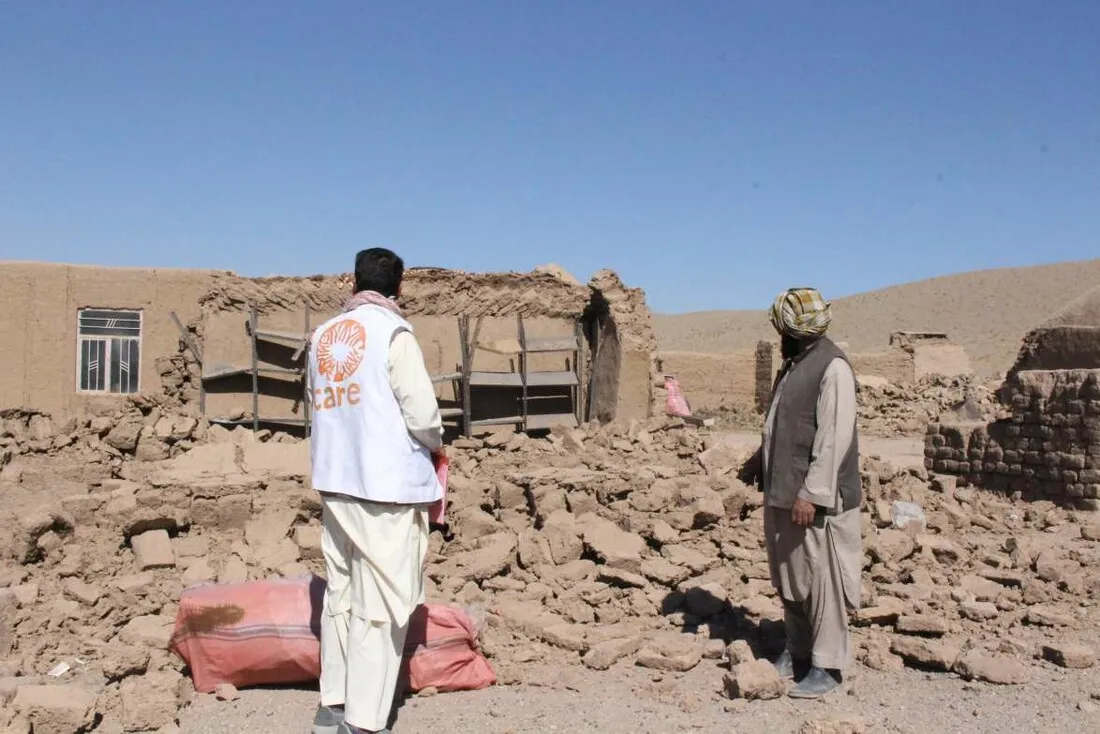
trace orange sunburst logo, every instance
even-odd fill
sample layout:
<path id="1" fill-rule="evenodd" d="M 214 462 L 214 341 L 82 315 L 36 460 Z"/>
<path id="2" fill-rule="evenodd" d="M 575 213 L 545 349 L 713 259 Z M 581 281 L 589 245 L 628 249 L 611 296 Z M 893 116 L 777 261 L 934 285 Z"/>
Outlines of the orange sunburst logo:
<path id="1" fill-rule="evenodd" d="M 365 328 L 354 319 L 344 319 L 330 326 L 322 334 L 317 345 L 317 368 L 319 373 L 334 382 L 341 382 L 354 373 L 359 367 L 364 357 L 366 342 Z"/>

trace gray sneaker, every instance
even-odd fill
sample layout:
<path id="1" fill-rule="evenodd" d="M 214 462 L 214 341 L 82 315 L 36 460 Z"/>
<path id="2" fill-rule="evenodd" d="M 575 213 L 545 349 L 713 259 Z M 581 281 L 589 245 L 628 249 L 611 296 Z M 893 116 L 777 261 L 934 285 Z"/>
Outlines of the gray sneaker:
<path id="1" fill-rule="evenodd" d="M 344 706 L 335 707 L 323 706 L 318 706 L 313 722 L 312 729 L 312 734 L 342 734 L 341 729 L 344 723 Z"/>

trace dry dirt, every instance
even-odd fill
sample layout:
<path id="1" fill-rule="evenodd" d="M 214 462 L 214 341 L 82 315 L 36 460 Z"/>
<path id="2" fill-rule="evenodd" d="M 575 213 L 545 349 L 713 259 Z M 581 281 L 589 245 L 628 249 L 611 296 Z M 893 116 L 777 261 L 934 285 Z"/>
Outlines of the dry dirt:
<path id="1" fill-rule="evenodd" d="M 1077 297 L 1100 284 L 1100 259 L 1089 261 L 964 273 L 915 282 L 843 298 L 835 298 L 834 336 L 848 343 L 853 351 L 870 352 L 886 349 L 891 331 L 943 331 L 966 349 L 976 373 L 986 375 L 1005 372 L 1012 365 L 1024 335 Z M 653 316 L 660 347 L 665 350 L 718 353 L 752 348 L 759 339 L 775 339 L 764 310 L 756 311 L 720 311 Z"/>
<path id="2" fill-rule="evenodd" d="M 542 438 L 506 434 L 454 442 L 449 517 L 453 537 L 432 533 L 429 600 L 468 609 L 479 625 L 478 644 L 497 673 L 499 685 L 488 690 L 410 698 L 400 712 L 397 731 L 524 732 L 742 731 L 747 732 L 1090 731 L 1100 723 L 1095 614 L 1100 592 L 1100 523 L 1098 516 L 956 486 L 952 478 L 927 475 L 918 440 L 869 436 L 863 446 L 862 476 L 865 488 L 863 606 L 852 616 L 855 661 L 843 691 L 821 703 L 790 702 L 767 659 L 784 645 L 780 607 L 771 588 L 762 541 L 760 494 L 736 478 L 756 436 L 711 432 L 667 419 L 556 432 Z M 189 584 L 297 576 L 320 569 L 317 496 L 308 486 L 308 444 L 264 433 L 198 429 L 194 422 L 142 403 L 130 412 L 57 428 L 42 416 L 5 414 L 0 445 L 0 528 L 0 731 L 6 734 L 162 732 L 304 731 L 317 697 L 309 688 L 243 690 L 234 702 L 194 695 L 184 662 L 167 650 L 180 595 Z M 915 503 L 921 518 L 905 524 L 907 503 Z"/>

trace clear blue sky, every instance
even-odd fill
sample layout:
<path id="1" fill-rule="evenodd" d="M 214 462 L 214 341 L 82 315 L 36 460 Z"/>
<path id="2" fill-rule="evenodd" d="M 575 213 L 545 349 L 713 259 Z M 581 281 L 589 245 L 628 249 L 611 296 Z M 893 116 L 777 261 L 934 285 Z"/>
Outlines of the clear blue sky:
<path id="1" fill-rule="evenodd" d="M 954 271 L 1100 257 L 1100 2 L 993 0 L 836 1 L 458 0 L 379 2 L 272 1 L 78 2 L 0 2 L 0 259 L 230 269 L 249 275 L 345 272 L 361 246 L 390 245 L 411 264 L 500 271 L 556 262 L 582 278 L 607 265 L 647 291 L 652 308 L 665 311 L 763 307 L 788 285 L 818 285 L 830 297 Z"/>

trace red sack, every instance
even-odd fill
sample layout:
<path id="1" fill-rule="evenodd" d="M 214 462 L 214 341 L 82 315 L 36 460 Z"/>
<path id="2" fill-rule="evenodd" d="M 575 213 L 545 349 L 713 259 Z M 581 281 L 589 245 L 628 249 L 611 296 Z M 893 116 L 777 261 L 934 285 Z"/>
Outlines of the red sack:
<path id="1" fill-rule="evenodd" d="M 416 692 L 431 687 L 440 692 L 481 689 L 495 684 L 497 679 L 489 663 L 477 648 L 477 632 L 473 622 L 466 613 L 459 609 L 443 605 L 425 604 L 417 608 L 411 618 L 404 651 L 404 663 L 407 691 Z"/>
<path id="2" fill-rule="evenodd" d="M 237 584 L 209 585 L 189 588 L 182 593 L 170 648 L 188 664 L 196 690 L 201 693 L 211 693 L 219 683 L 230 683 L 237 687 L 308 682 L 318 680 L 320 673 L 320 625 L 326 581 L 315 575 L 291 579 L 273 579 Z"/>
<path id="3" fill-rule="evenodd" d="M 445 454 L 440 453 L 433 455 L 433 461 L 437 475 L 437 477 L 442 489 L 442 496 L 440 500 L 429 506 L 429 523 L 432 524 L 442 525 L 446 523 L 445 515 L 446 511 L 446 499 L 449 468 L 449 460 Z"/>

